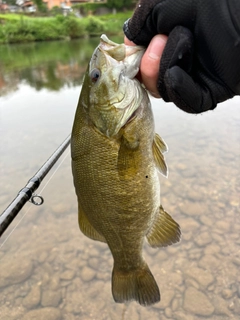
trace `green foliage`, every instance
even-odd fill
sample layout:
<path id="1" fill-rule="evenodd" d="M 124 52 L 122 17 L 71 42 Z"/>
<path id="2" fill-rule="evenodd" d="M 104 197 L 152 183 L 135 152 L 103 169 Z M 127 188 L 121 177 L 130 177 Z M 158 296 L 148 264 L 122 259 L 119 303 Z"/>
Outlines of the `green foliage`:
<path id="1" fill-rule="evenodd" d="M 67 16 L 64 20 L 63 22 L 63 26 L 66 33 L 69 37 L 73 39 L 74 38 L 78 38 L 84 35 L 85 33 L 85 28 L 83 24 L 80 22 L 82 21 L 71 16 Z"/>
<path id="2" fill-rule="evenodd" d="M 9 5 L 16 5 L 16 0 L 6 0 L 5 2 Z"/>
<path id="3" fill-rule="evenodd" d="M 90 11 L 93 13 L 95 13 L 98 8 L 102 7 L 106 7 L 106 4 L 98 3 L 82 3 L 78 4 L 72 5 L 72 8 L 75 9 L 79 10 L 85 17 L 86 14 L 87 16 Z"/>
<path id="4" fill-rule="evenodd" d="M 54 17 L 31 17 L 20 14 L 0 14 L 0 43 L 8 43 L 32 41 L 57 40 L 68 38 L 79 38 L 87 35 L 92 36 L 99 35 L 103 33 L 110 35 L 119 34 L 123 35 L 122 28 L 123 23 L 127 18 L 131 16 L 132 12 L 126 12 L 110 15 L 104 15 L 97 17 L 93 16 L 89 16 L 81 19 L 77 18 L 73 15 L 64 16 L 59 14 Z"/>
<path id="5" fill-rule="evenodd" d="M 104 22 L 103 23 L 100 19 L 93 16 L 89 16 L 86 20 L 85 18 L 86 25 L 85 26 L 86 31 L 91 35 L 98 35 L 102 33 L 106 30 Z"/>
<path id="6" fill-rule="evenodd" d="M 119 9 L 128 8 L 132 8 L 134 6 L 135 2 L 136 1 L 130 0 L 108 0 L 107 3 L 107 7 L 112 8 Z"/>
<path id="7" fill-rule="evenodd" d="M 53 9 L 50 10 L 51 15 L 56 16 L 57 15 L 61 15 L 62 11 L 62 8 L 58 7 L 59 6 L 55 6 L 51 8 Z"/>
<path id="8" fill-rule="evenodd" d="M 47 7 L 45 3 L 41 0 L 33 0 L 33 1 L 37 7 L 38 11 L 43 12 L 47 12 Z"/>

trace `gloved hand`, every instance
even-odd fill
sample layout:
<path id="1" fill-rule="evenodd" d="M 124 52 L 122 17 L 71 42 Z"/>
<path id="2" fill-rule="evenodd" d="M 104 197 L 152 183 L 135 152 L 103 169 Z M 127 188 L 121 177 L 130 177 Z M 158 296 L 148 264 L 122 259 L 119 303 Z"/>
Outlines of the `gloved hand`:
<path id="1" fill-rule="evenodd" d="M 157 88 L 162 98 L 167 102 L 171 101 L 184 111 L 192 113 L 199 113 L 215 108 L 218 103 L 240 94 L 240 0 L 140 0 L 132 17 L 124 25 L 124 32 L 128 39 L 139 45 L 147 46 L 155 34 L 168 34 L 168 40 L 161 59 Z"/>

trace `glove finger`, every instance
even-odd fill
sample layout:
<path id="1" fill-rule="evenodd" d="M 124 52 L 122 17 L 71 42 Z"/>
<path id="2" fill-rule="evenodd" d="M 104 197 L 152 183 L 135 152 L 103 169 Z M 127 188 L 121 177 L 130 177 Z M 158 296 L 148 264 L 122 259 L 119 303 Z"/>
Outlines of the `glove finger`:
<path id="1" fill-rule="evenodd" d="M 160 33 L 168 35 L 173 28 L 178 25 L 182 25 L 189 28 L 193 25 L 196 13 L 195 14 L 196 9 L 194 5 L 195 1 L 189 0 L 147 0 L 140 0 L 137 5 L 133 15 L 130 19 L 125 22 L 123 28 L 124 32 L 128 39 L 134 42 L 135 44 L 147 46 L 155 35 Z"/>
<path id="2" fill-rule="evenodd" d="M 169 35 L 167 43 L 165 47 L 161 58 L 161 62 L 159 72 L 159 76 L 157 86 L 160 94 L 162 98 L 166 101 L 168 100 L 165 84 L 165 79 L 164 79 L 166 71 L 174 66 L 178 66 L 182 69 L 189 73 L 191 72 L 192 66 L 193 55 L 194 47 L 194 43 L 193 36 L 190 30 L 181 26 L 176 26 L 173 30 Z"/>
<path id="3" fill-rule="evenodd" d="M 192 79 L 184 70 L 177 66 L 175 66 L 166 71 L 164 78 L 168 101 L 172 101 L 174 103 L 181 109 L 189 113 L 199 113 L 203 112 L 207 110 L 214 109 L 216 105 L 213 100 L 210 92 L 207 87 L 203 87 Z"/>

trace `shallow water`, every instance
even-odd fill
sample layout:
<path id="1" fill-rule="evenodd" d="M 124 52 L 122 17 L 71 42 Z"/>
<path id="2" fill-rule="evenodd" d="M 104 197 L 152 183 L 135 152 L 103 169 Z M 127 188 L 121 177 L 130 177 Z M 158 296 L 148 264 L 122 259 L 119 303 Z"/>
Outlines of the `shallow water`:
<path id="1" fill-rule="evenodd" d="M 240 202 L 240 97 L 219 105 L 216 110 L 200 115 L 189 115 L 162 101 L 152 99 L 157 132 L 162 136 L 169 146 L 169 151 L 166 157 L 169 170 L 169 179 L 161 178 L 161 197 L 163 206 L 182 227 L 182 241 L 178 244 L 167 248 L 155 249 L 145 246 L 144 255 L 159 285 L 161 293 L 161 303 L 145 308 L 132 301 L 128 306 L 114 303 L 111 293 L 112 258 L 107 246 L 84 237 L 79 230 L 77 220 L 77 203 L 72 181 L 69 148 L 45 179 L 37 192 L 43 196 L 45 201 L 43 206 L 37 207 L 29 203 L 24 207 L 0 241 L 0 320 L 61 319 L 65 320 L 108 319 L 150 320 L 161 319 L 187 320 L 204 319 L 238 319 L 240 312 Z M 60 78 L 58 73 L 59 57 L 54 60 L 50 54 L 43 54 L 44 59 L 34 52 L 30 64 L 10 70 L 8 61 L 1 65 L 1 74 L 4 78 L 6 85 L 1 87 L 0 108 L 1 152 L 0 213 L 4 209 L 70 132 L 79 94 L 84 60 L 89 56 L 83 52 L 84 42 L 54 44 L 55 53 L 64 46 L 73 47 L 75 51 L 64 52 L 63 72 Z M 31 52 L 27 46 L 14 47 L 14 52 Z M 93 40 L 89 53 L 99 40 Z M 48 51 L 51 44 L 41 44 Z M 7 79 L 15 79 L 14 86 L 12 81 L 7 85 Z M 76 52 L 85 59 L 78 60 Z M 40 73 L 42 81 L 37 82 Z M 51 57 L 50 61 L 45 56 Z"/>

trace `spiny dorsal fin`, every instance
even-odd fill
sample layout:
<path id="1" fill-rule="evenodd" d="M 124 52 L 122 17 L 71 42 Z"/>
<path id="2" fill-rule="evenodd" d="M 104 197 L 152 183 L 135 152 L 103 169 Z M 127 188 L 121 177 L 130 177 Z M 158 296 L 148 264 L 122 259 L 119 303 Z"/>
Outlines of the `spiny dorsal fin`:
<path id="1" fill-rule="evenodd" d="M 168 173 L 167 165 L 166 164 L 164 158 L 163 153 L 167 151 L 167 146 L 163 141 L 158 134 L 155 134 L 155 136 L 153 142 L 153 147 L 152 145 L 154 159 L 157 167 L 160 172 L 161 173 L 165 176 L 167 177 Z"/>
<path id="2" fill-rule="evenodd" d="M 180 241 L 181 236 L 181 232 L 180 227 L 172 218 L 163 208 L 164 207 L 160 206 L 159 211 L 155 220 L 152 227 L 146 236 L 149 243 L 151 247 L 164 247 Z"/>

